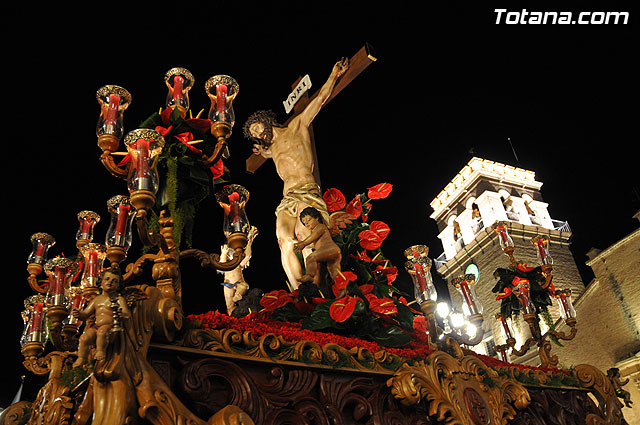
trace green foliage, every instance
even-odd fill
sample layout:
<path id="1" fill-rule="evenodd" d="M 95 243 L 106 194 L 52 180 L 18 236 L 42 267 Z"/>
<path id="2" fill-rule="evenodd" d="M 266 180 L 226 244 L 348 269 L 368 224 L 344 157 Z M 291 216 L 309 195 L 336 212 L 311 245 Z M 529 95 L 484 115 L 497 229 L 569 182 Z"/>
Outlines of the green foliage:
<path id="1" fill-rule="evenodd" d="M 164 135 L 165 145 L 157 160 L 157 168 L 160 179 L 160 184 L 156 201 L 156 209 L 161 210 L 167 210 L 174 221 L 174 239 L 178 249 L 183 242 L 190 248 L 192 238 L 194 221 L 198 204 L 213 191 L 215 185 L 229 182 L 229 170 L 225 167 L 222 175 L 214 179 L 212 170 L 199 162 L 203 155 L 209 155 L 213 153 L 216 140 L 208 131 L 210 124 L 209 120 L 195 119 L 183 119 L 178 110 L 174 109 L 152 114 L 140 124 L 140 128 L 149 128 L 160 132 Z M 186 140 L 201 141 L 196 144 L 189 145 Z"/>

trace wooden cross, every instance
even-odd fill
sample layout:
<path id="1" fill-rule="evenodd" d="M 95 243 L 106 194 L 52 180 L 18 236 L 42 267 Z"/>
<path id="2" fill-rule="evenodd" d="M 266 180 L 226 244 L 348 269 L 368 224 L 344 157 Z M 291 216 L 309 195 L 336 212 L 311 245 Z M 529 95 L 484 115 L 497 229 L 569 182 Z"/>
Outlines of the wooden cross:
<path id="1" fill-rule="evenodd" d="M 370 45 L 366 44 L 349 60 L 349 67 L 345 73 L 337 80 L 331 93 L 325 104 L 335 97 L 341 91 L 370 64 L 377 60 Z M 283 124 L 286 126 L 299 113 L 304 110 L 307 104 L 317 96 L 318 91 L 310 98 L 307 91 L 294 106 L 294 115 Z M 252 175 L 266 160 L 262 155 L 252 154 L 246 161 L 246 171 Z M 319 186 L 320 184 L 319 169 L 318 164 L 312 126 L 310 124 L 309 131 L 314 161 L 314 176 Z M 302 78 L 301 76 L 293 83 L 292 88 L 296 87 Z"/>

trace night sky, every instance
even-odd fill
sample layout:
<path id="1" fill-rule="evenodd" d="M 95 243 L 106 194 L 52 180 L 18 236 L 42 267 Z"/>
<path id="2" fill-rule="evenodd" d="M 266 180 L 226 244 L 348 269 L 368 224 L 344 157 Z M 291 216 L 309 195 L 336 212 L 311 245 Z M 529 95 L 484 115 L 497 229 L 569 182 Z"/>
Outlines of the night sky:
<path id="1" fill-rule="evenodd" d="M 126 193 L 126 183 L 111 176 L 101 165 L 94 132 L 99 112 L 94 92 L 106 83 L 124 86 L 134 98 L 124 117 L 127 132 L 162 106 L 166 96 L 163 74 L 172 67 L 186 67 L 197 79 L 190 96 L 193 113 L 210 108 L 203 83 L 214 74 L 228 74 L 237 80 L 241 89 L 234 103 L 237 122 L 230 140 L 232 182 L 244 185 L 252 194 L 246 209 L 251 223 L 260 229 L 245 277 L 252 286 L 268 290 L 286 287 L 275 236 L 275 208 L 281 199 L 282 183 L 270 161 L 252 175 L 245 172 L 244 161 L 251 153 L 251 144 L 242 137 L 242 124 L 255 109 L 273 109 L 282 122 L 287 119 L 282 104 L 296 79 L 309 73 L 313 92 L 321 87 L 337 59 L 354 55 L 366 42 L 372 46 L 378 59 L 320 112 L 313 123 L 323 190 L 335 186 L 349 199 L 382 181 L 395 185 L 390 197 L 375 202 L 369 219 L 385 221 L 392 229 L 381 250 L 401 270 L 396 284 L 410 291 L 409 276 L 402 269 L 402 250 L 413 244 L 427 244 L 433 259 L 443 253 L 429 204 L 473 155 L 534 171 L 553 220 L 568 221 L 573 231 L 572 251 L 585 284 L 594 278 L 584 256 L 591 247 L 604 249 L 639 227 L 632 215 L 640 209 L 640 193 L 637 160 L 640 151 L 631 118 L 637 119 L 637 46 L 630 42 L 637 26 L 632 12 L 629 25 L 496 25 L 495 5 L 421 10 L 400 1 L 382 8 L 356 1 L 346 10 L 337 5 L 308 6 L 302 2 L 279 2 L 280 6 L 221 1 L 162 8 L 155 3 L 143 12 L 114 8 L 102 14 L 63 15 L 58 10 L 15 8 L 8 11 L 4 50 L 4 109 L 5 183 L 9 258 L 3 309 L 5 351 L 14 361 L 2 367 L 0 406 L 6 406 L 18 389 L 20 375 L 27 374 L 26 398 L 32 398 L 36 379 L 21 366 L 20 343 L 22 300 L 33 293 L 26 282 L 26 261 L 33 232 L 48 232 L 57 239 L 53 254 L 75 256 L 76 213 L 90 209 L 103 216 L 95 231 L 95 242 L 103 242 L 108 225 L 107 198 Z M 224 308 L 220 275 L 189 259 L 182 265 L 185 314 Z M 198 209 L 194 247 L 217 253 L 222 242 L 222 209 L 209 198 Z M 585 9 L 629 11 L 625 6 Z M 141 249 L 136 241 L 131 252 Z"/>

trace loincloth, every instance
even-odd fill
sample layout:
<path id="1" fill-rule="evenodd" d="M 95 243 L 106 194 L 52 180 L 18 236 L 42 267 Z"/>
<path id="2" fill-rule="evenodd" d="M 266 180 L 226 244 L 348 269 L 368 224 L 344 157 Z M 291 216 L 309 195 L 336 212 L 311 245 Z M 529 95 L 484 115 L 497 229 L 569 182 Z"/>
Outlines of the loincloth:
<path id="1" fill-rule="evenodd" d="M 298 211 L 300 203 L 314 208 L 320 212 L 326 225 L 329 225 L 329 216 L 327 208 L 322 196 L 320 188 L 316 183 L 308 183 L 302 186 L 289 189 L 276 209 L 276 215 L 283 212 L 295 218 L 298 218 L 301 211 Z"/>

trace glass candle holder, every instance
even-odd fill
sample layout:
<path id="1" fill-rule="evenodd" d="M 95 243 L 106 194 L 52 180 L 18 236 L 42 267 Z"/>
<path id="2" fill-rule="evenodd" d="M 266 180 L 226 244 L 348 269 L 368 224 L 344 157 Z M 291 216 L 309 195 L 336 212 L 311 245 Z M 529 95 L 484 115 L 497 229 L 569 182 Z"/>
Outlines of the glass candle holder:
<path id="1" fill-rule="evenodd" d="M 561 290 L 556 290 L 555 295 L 559 308 L 560 313 L 564 320 L 571 319 L 576 319 L 576 312 L 572 302 L 571 289 L 563 289 Z"/>
<path id="2" fill-rule="evenodd" d="M 500 246 L 503 251 L 509 248 L 514 248 L 514 243 L 509 233 L 508 228 L 508 223 L 500 221 L 493 224 L 493 228 L 497 235 L 499 240 Z"/>
<path id="3" fill-rule="evenodd" d="M 80 248 L 80 252 L 84 260 L 84 267 L 80 285 L 82 288 L 99 287 L 100 274 L 103 268 L 104 259 L 106 258 L 107 247 L 105 245 L 96 243 L 90 243 Z"/>
<path id="4" fill-rule="evenodd" d="M 536 247 L 536 249 L 538 260 L 542 265 L 553 265 L 553 260 L 549 250 L 549 240 L 548 236 L 542 235 L 535 235 L 531 240 L 532 244 Z"/>
<path id="5" fill-rule="evenodd" d="M 99 138 L 105 136 L 109 136 L 114 138 L 119 141 L 123 135 L 123 114 L 130 104 L 132 99 L 130 93 L 125 89 L 116 85 L 106 85 L 97 90 L 96 97 L 100 105 L 100 114 L 96 129 L 96 134 Z"/>
<path id="6" fill-rule="evenodd" d="M 68 289 L 67 295 L 68 305 L 67 307 L 70 312 L 75 309 L 79 310 L 83 310 L 86 301 L 82 293 L 82 288 L 75 286 Z M 68 320 L 68 324 L 74 325 L 78 325 L 82 323 L 82 321 L 74 317 L 70 314 Z"/>
<path id="7" fill-rule="evenodd" d="M 91 242 L 93 239 L 93 230 L 95 225 L 100 221 L 100 217 L 97 213 L 90 211 L 85 210 L 78 213 L 77 217 L 79 222 L 79 227 L 76 236 L 76 241 L 84 241 Z"/>
<path id="8" fill-rule="evenodd" d="M 55 243 L 55 239 L 50 235 L 46 233 L 36 233 L 31 236 L 31 241 L 33 246 L 32 251 L 28 257 L 27 262 L 29 264 L 38 264 L 43 265 L 47 260 L 47 255 L 48 251 Z"/>
<path id="9" fill-rule="evenodd" d="M 438 295 L 431 276 L 430 269 L 433 262 L 427 257 L 418 255 L 405 262 L 405 268 L 411 277 L 414 285 L 414 295 L 417 302 L 421 304 L 428 300 L 437 301 Z"/>
<path id="10" fill-rule="evenodd" d="M 498 313 L 495 316 L 496 320 L 498 320 L 502 327 L 504 335 L 506 339 L 513 339 L 512 333 L 509 326 L 507 322 L 507 318 L 505 318 L 502 314 Z"/>
<path id="11" fill-rule="evenodd" d="M 124 141 L 131 160 L 128 166 L 128 174 L 127 178 L 128 188 L 130 192 L 141 190 L 156 193 L 158 189 L 159 181 L 158 173 L 156 167 L 156 159 L 163 149 L 165 142 L 163 137 L 159 132 L 149 129 L 137 129 L 128 133 Z"/>
<path id="12" fill-rule="evenodd" d="M 120 247 L 127 251 L 131 245 L 132 239 L 132 234 L 131 229 L 133 220 L 135 217 L 135 208 L 131 205 L 128 196 L 116 195 L 108 200 L 107 204 L 111 219 L 110 225 L 107 232 L 105 244 L 108 248 L 114 246 Z"/>
<path id="13" fill-rule="evenodd" d="M 165 103 L 165 108 L 178 109 L 182 117 L 184 118 L 190 106 L 188 93 L 195 83 L 195 79 L 192 73 L 185 68 L 180 67 L 176 67 L 167 71 L 164 77 L 165 84 L 167 84 L 168 92 Z"/>
<path id="14" fill-rule="evenodd" d="M 475 291 L 475 284 L 476 282 L 474 274 L 464 274 L 453 279 L 453 284 L 462 297 L 463 305 L 467 308 L 463 308 L 463 311 L 468 312 L 468 316 L 483 314 L 483 307 Z"/>
<path id="15" fill-rule="evenodd" d="M 44 343 L 47 339 L 47 332 L 45 312 L 45 297 L 42 295 L 33 295 L 24 300 L 25 310 L 21 313 L 24 324 L 24 328 L 20 343 L 23 346 L 30 342 L 39 342 Z"/>
<path id="16" fill-rule="evenodd" d="M 523 314 L 535 314 L 536 310 L 531 297 L 530 290 L 530 283 L 526 281 L 522 281 L 515 286 L 513 292 L 516 296 L 521 305 Z"/>
<path id="17" fill-rule="evenodd" d="M 44 269 L 48 276 L 49 285 L 48 286 L 46 302 L 47 307 L 56 306 L 65 306 L 66 302 L 66 291 L 70 285 L 71 281 L 77 272 L 78 270 L 78 264 L 69 258 L 57 257 L 50 260 L 45 264 Z"/>
<path id="18" fill-rule="evenodd" d="M 216 193 L 216 199 L 224 211 L 223 232 L 227 238 L 234 233 L 241 233 L 248 234 L 251 228 L 245 210 L 245 206 L 249 199 L 249 192 L 242 186 L 236 184 L 232 184 L 224 187 Z"/>
<path id="19" fill-rule="evenodd" d="M 217 75 L 210 78 L 205 85 L 205 90 L 211 101 L 208 117 L 212 122 L 225 122 L 233 126 L 235 122 L 235 115 L 232 103 L 239 91 L 239 86 L 235 79 L 226 75 Z"/>

